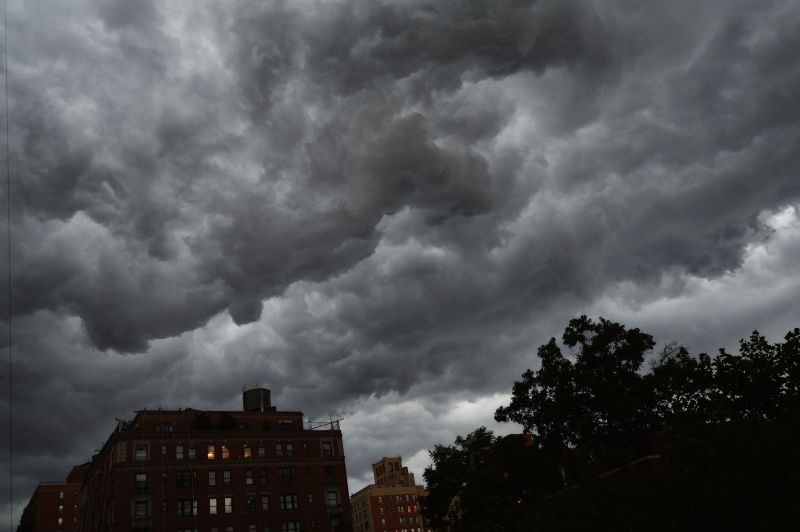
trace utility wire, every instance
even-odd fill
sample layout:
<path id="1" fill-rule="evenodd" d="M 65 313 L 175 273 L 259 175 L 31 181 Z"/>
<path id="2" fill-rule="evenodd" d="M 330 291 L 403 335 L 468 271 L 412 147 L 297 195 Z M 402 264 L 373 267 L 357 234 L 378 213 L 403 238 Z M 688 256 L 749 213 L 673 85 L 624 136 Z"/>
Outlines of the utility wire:
<path id="1" fill-rule="evenodd" d="M 5 125 L 6 141 L 5 145 L 6 171 L 7 240 L 7 288 L 8 292 L 7 307 L 8 331 L 8 363 L 9 425 L 8 429 L 9 457 L 9 532 L 13 532 L 14 528 L 13 503 L 13 422 L 12 361 L 12 343 L 11 260 L 11 186 L 9 121 L 8 87 L 8 72 L 9 74 L 7 27 L 7 0 L 3 0 L 3 15 L 4 81 Z"/>

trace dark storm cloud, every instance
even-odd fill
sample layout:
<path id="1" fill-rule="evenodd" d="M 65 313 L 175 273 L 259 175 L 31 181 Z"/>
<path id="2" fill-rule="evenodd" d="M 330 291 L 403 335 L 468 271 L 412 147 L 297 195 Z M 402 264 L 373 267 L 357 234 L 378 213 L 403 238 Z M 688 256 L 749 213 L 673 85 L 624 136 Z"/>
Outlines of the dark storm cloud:
<path id="1" fill-rule="evenodd" d="M 366 423 L 393 398 L 409 401 L 399 418 L 427 420 L 417 439 L 402 441 L 402 452 L 434 445 L 421 434 L 445 434 L 436 425 L 454 399 L 509 390 L 511 380 L 532 363 L 533 348 L 587 308 L 613 309 L 634 320 L 617 299 L 664 311 L 646 322 L 679 323 L 689 339 L 698 338 L 673 307 L 652 302 L 666 294 L 717 294 L 692 283 L 743 289 L 728 277 L 752 266 L 754 245 L 786 258 L 795 245 L 763 216 L 799 200 L 800 7 L 789 2 L 624 2 L 492 1 L 159 3 L 109 1 L 12 4 L 9 10 L 13 255 L 17 421 L 15 470 L 26 491 L 32 478 L 55 479 L 101 443 L 117 418 L 145 405 L 238 408 L 238 387 L 257 379 L 272 388 L 279 407 L 303 409 L 312 417 L 345 412 Z M 740 337 L 741 318 L 785 299 L 766 289 L 773 299 L 754 302 L 715 331 Z M 360 477 L 381 442 L 353 442 L 351 472 Z M 36 419 L 45 416 L 68 434 L 54 443 Z M 778 280 L 792 277 L 788 258 L 770 270 Z M 705 299 L 689 299 L 702 317 Z"/>

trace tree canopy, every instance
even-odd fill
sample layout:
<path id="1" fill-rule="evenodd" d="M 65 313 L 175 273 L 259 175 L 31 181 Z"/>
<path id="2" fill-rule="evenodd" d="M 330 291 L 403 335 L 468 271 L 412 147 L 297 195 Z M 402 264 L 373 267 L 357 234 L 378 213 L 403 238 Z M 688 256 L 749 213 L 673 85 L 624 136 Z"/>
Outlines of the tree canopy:
<path id="1" fill-rule="evenodd" d="M 800 461 L 795 450 L 800 444 L 800 328 L 787 333 L 783 342 L 772 344 L 757 332 L 739 343 L 739 354 L 691 355 L 685 348 L 669 345 L 656 356 L 654 338 L 644 332 L 601 318 L 597 322 L 583 316 L 570 321 L 559 345 L 554 338 L 539 348 L 540 368 L 526 371 L 513 386 L 510 404 L 495 411 L 497 421 L 518 423 L 531 438 L 498 438 L 484 428 L 457 439 L 454 446 L 437 445 L 431 453 L 433 464 L 424 474 L 430 494 L 423 502 L 423 510 L 437 528 L 456 530 L 527 530 L 534 522 L 540 530 L 580 530 L 602 524 L 620 530 L 692 530 L 725 528 L 759 530 L 800 529 L 800 492 Z M 644 458 L 656 464 L 645 470 Z"/>

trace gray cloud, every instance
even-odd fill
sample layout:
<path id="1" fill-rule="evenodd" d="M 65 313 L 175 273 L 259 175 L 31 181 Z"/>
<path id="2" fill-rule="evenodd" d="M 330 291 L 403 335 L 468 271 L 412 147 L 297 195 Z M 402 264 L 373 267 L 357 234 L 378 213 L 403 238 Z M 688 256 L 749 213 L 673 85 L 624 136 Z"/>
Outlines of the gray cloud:
<path id="1" fill-rule="evenodd" d="M 101 443 L 117 418 L 145 405 L 238 408 L 238 389 L 255 378 L 273 389 L 278 406 L 303 409 L 312 417 L 343 414 L 354 420 L 353 434 L 365 434 L 379 418 L 386 436 L 354 447 L 351 474 L 360 479 L 385 441 L 402 441 L 399 451 L 410 455 L 464 429 L 469 422 L 447 423 L 441 405 L 506 391 L 522 369 L 535 365 L 534 348 L 586 309 L 652 325 L 665 336 L 705 347 L 746 335 L 747 319 L 770 315 L 767 331 L 800 318 L 787 302 L 795 292 L 793 225 L 774 225 L 767 216 L 800 199 L 797 146 L 800 140 L 799 7 L 788 2 L 625 2 L 606 5 L 580 1 L 247 2 L 175 4 L 109 1 L 10 5 L 9 15 L 12 191 L 12 250 L 17 504 L 28 496 L 34 479 L 56 479 Z M 764 289 L 738 314 L 723 313 L 719 289 L 742 294 L 750 281 Z M 399 439 L 386 422 L 394 413 L 407 422 L 425 418 L 415 435 Z M 776 257 L 768 276 L 759 276 L 752 250 Z M 702 318 L 717 310 L 723 317 L 703 345 Z M 49 430 L 65 433 L 53 442 Z"/>

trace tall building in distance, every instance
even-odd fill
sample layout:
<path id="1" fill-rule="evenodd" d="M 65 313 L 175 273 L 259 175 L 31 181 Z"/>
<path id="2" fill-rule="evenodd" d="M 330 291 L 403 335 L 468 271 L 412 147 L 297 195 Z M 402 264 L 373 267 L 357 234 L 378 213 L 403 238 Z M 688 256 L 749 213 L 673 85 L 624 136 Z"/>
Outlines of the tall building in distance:
<path id="1" fill-rule="evenodd" d="M 414 474 L 402 465 L 402 457 L 384 457 L 372 466 L 375 483 L 367 486 L 350 497 L 353 513 L 353 526 L 355 532 L 430 532 L 420 512 L 419 498 L 426 495 L 425 489 L 415 483 Z"/>
<path id="2" fill-rule="evenodd" d="M 18 528 L 18 532 L 54 531 L 77 532 L 78 528 L 78 516 L 80 493 L 83 478 L 89 467 L 89 463 L 74 467 L 69 473 L 65 482 L 43 482 L 38 484 L 31 499 L 24 510 Z"/>
<path id="3" fill-rule="evenodd" d="M 255 388 L 243 392 L 244 411 L 140 410 L 131 421 L 121 421 L 88 466 L 80 485 L 76 526 L 37 526 L 21 532 L 210 532 L 350 532 L 352 525 L 342 438 L 338 422 L 304 423 L 303 413 L 298 411 L 278 411 L 271 403 L 269 389 Z"/>

